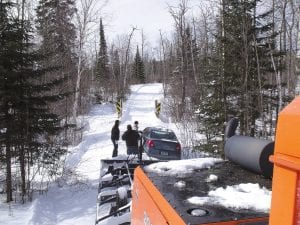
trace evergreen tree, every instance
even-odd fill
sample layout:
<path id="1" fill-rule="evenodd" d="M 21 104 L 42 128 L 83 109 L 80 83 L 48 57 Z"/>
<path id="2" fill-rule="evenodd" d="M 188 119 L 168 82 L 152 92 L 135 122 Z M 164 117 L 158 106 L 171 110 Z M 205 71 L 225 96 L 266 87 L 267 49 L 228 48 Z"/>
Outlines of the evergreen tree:
<path id="1" fill-rule="evenodd" d="M 111 73 L 109 65 L 109 61 L 107 51 L 107 46 L 105 38 L 104 27 L 102 21 L 102 19 L 100 19 L 100 36 L 99 51 L 96 60 L 95 72 L 96 78 L 96 84 L 95 82 L 96 88 L 96 95 L 98 95 L 98 98 L 108 101 L 109 99 L 113 100 L 113 96 L 115 91 L 113 87 L 114 82 L 111 76 Z"/>
<path id="2" fill-rule="evenodd" d="M 139 52 L 139 48 L 137 46 L 137 48 L 134 60 L 133 69 L 133 76 L 137 82 L 141 83 L 145 83 L 145 68 L 144 63 L 141 57 Z"/>
<path id="3" fill-rule="evenodd" d="M 244 106 L 243 101 L 244 95 L 244 90 L 240 90 L 247 87 L 243 86 L 249 77 L 249 65 L 248 61 L 250 58 L 250 42 L 253 38 L 254 31 L 251 27 L 253 23 L 250 12 L 254 5 L 245 4 L 250 1 L 230 0 L 226 0 L 222 3 L 224 4 L 223 13 L 223 27 L 224 35 L 219 37 L 223 47 L 224 56 L 224 60 L 223 64 L 224 68 L 224 93 L 225 99 L 229 99 L 225 102 L 226 108 L 227 116 L 232 116 L 234 115 L 240 117 L 240 111 Z"/>
<path id="4" fill-rule="evenodd" d="M 49 111 L 49 103 L 58 100 L 60 96 L 51 95 L 51 90 L 58 85 L 60 80 L 56 79 L 46 82 L 44 78 L 45 73 L 54 70 L 49 68 L 46 70 L 41 67 L 39 60 L 45 57 L 35 50 L 36 48 L 32 42 L 31 34 L 32 30 L 29 22 L 22 19 L 14 18 L 12 12 L 8 17 L 7 9 L 7 5 L 0 3 L 0 12 L 1 22 L 4 21 L 6 25 L 0 24 L 1 28 L 0 33 L 1 38 L 0 53 L 0 75 L 1 81 L 0 90 L 1 146 L 6 152 L 6 183 L 7 201 L 12 201 L 12 187 L 11 178 L 12 174 L 11 165 L 12 158 L 20 165 L 21 181 L 21 190 L 23 198 L 30 187 L 29 177 L 26 178 L 26 169 L 31 165 L 39 162 L 41 167 L 56 167 L 60 156 L 66 152 L 61 146 L 61 143 L 49 140 L 55 140 L 61 129 L 59 117 Z"/>
<path id="5" fill-rule="evenodd" d="M 8 202 L 12 201 L 12 171 L 11 166 L 12 152 L 11 143 L 13 139 L 10 134 L 11 130 L 10 126 L 12 125 L 12 112 L 10 109 L 11 102 L 10 101 L 10 96 L 6 96 L 8 78 L 8 74 L 10 71 L 10 67 L 14 66 L 13 65 L 13 61 L 8 56 L 10 53 L 10 47 L 13 43 L 13 37 L 14 35 L 13 30 L 14 28 L 12 19 L 8 15 L 10 9 L 12 5 L 10 2 L 3 1 L 1 0 L 0 3 L 0 134 L 1 156 L 1 164 L 6 164 L 6 201 Z"/>
<path id="6" fill-rule="evenodd" d="M 52 107 L 54 113 L 57 113 L 66 117 L 66 121 L 71 112 L 71 108 L 73 100 L 72 96 L 69 95 L 74 92 L 75 81 L 74 77 L 76 73 L 76 56 L 74 52 L 76 36 L 76 29 L 73 21 L 76 10 L 75 0 L 39 0 L 38 6 L 36 10 L 37 16 L 36 23 L 37 21 L 37 32 L 42 38 L 40 47 L 40 51 L 44 54 L 48 56 L 42 61 L 42 65 L 45 70 L 48 67 L 54 67 L 59 68 L 45 74 L 45 80 L 61 79 L 65 81 L 50 91 L 54 94 L 60 94 L 61 98 L 61 101 L 55 103 Z"/>
<path id="7" fill-rule="evenodd" d="M 121 68 L 119 52 L 118 50 L 112 50 L 111 56 L 112 60 L 112 72 L 114 83 L 115 91 L 117 92 L 117 96 L 120 96 L 121 94 Z"/>
<path id="8" fill-rule="evenodd" d="M 38 6 L 36 10 L 37 14 L 37 29 L 39 34 L 42 38 L 41 51 L 45 53 L 52 53 L 51 58 L 46 59 L 51 61 L 46 63 L 56 66 L 57 65 L 66 67 L 70 64 L 72 64 L 72 61 L 75 56 L 73 52 L 75 43 L 76 35 L 76 30 L 75 26 L 72 21 L 76 11 L 75 4 L 75 0 L 39 0 Z"/>
<path id="9" fill-rule="evenodd" d="M 272 71 L 271 64 L 270 51 L 274 51 L 275 46 L 272 42 L 273 38 L 271 32 L 273 24 L 269 21 L 270 11 L 256 16 L 257 1 L 224 0 L 222 14 L 217 27 L 216 41 L 209 46 L 210 51 L 208 55 L 200 57 L 199 63 L 203 77 L 204 86 L 199 87 L 203 94 L 196 96 L 196 103 L 198 100 L 200 126 L 201 131 L 205 131 L 209 143 L 224 132 L 224 122 L 228 121 L 231 117 L 238 117 L 240 121 L 240 129 L 241 133 L 252 136 L 259 135 L 256 128 L 256 121 L 259 117 L 264 124 L 264 116 L 270 104 L 266 98 L 270 89 L 270 75 Z"/>
<path id="10" fill-rule="evenodd" d="M 210 53 L 206 55 L 201 56 L 199 61 L 201 72 L 203 76 L 201 80 L 202 83 L 199 83 L 198 94 L 193 97 L 195 103 L 198 111 L 199 131 L 205 134 L 207 142 L 204 148 L 207 150 L 215 152 L 219 148 L 216 139 L 222 135 L 224 128 L 224 121 L 226 121 L 226 102 L 224 98 L 224 85 L 222 61 L 222 47 L 219 42 L 211 43 L 210 49 Z"/>
<path id="11" fill-rule="evenodd" d="M 105 38 L 104 28 L 103 26 L 102 19 L 100 19 L 100 37 L 99 52 L 97 57 L 96 72 L 96 76 L 101 85 L 103 85 L 103 87 L 110 78 L 110 75 L 108 59 L 107 50 L 107 46 Z"/>
<path id="12" fill-rule="evenodd" d="M 268 22 L 267 17 L 270 13 L 270 11 L 260 15 L 256 15 L 256 8 L 259 1 L 255 0 L 239 1 L 241 0 L 224 0 L 223 17 L 223 27 L 224 35 L 219 39 L 222 43 L 224 55 L 224 94 L 227 116 L 237 116 L 240 120 L 240 127 L 242 133 L 253 136 L 255 135 L 255 122 L 258 117 L 262 116 L 263 108 L 263 100 L 261 96 L 270 70 L 271 60 L 268 53 L 273 45 L 269 45 L 272 36 L 271 31 L 273 24 Z"/>

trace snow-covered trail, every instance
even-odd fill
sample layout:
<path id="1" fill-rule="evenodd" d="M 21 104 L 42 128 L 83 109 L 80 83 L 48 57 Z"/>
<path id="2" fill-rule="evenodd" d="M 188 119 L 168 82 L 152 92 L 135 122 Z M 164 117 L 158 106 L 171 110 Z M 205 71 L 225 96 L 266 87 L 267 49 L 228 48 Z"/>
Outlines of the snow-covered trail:
<path id="1" fill-rule="evenodd" d="M 21 206 L 12 204 L 10 210 L 5 204 L 0 205 L 0 224 L 15 225 L 21 224 L 36 225 L 87 225 L 95 223 L 96 206 L 96 202 L 98 183 L 100 168 L 100 159 L 111 158 L 113 147 L 110 138 L 111 129 L 117 117 L 115 106 L 111 104 L 95 105 L 89 114 L 85 116 L 86 124 L 85 130 L 83 134 L 82 142 L 76 146 L 70 148 L 70 153 L 66 160 L 66 167 L 75 172 L 77 175 L 70 175 L 66 177 L 68 185 L 60 186 L 56 184 L 52 184 L 47 193 L 43 195 L 36 196 L 34 201 Z M 160 101 L 163 97 L 161 84 L 146 84 L 142 85 L 134 85 L 131 89 L 131 94 L 124 104 L 120 127 L 121 136 L 126 129 L 127 124 L 133 124 L 137 119 L 141 130 L 148 126 L 163 126 L 167 127 L 170 125 L 164 123 L 155 116 L 155 100 Z M 126 149 L 124 141 L 120 141 L 119 146 L 119 155 L 126 155 Z"/>
<path id="2" fill-rule="evenodd" d="M 35 194 L 33 202 L 22 205 L 13 203 L 9 205 L 2 203 L 4 198 L 0 199 L 0 225 L 88 225 L 95 224 L 96 210 L 96 203 L 98 188 L 98 182 L 100 170 L 100 159 L 104 159 L 111 158 L 113 147 L 110 138 L 111 129 L 117 117 L 115 106 L 111 104 L 95 105 L 89 114 L 85 116 L 86 127 L 80 144 L 69 149 L 70 153 L 67 157 L 65 167 L 67 172 L 62 182 L 56 182 L 51 184 L 47 193 L 41 195 Z M 163 97 L 161 84 L 145 84 L 131 86 L 131 93 L 124 105 L 120 128 L 121 134 L 126 130 L 127 124 L 133 124 L 135 120 L 139 121 L 140 129 L 141 130 L 148 126 L 163 126 L 173 129 L 180 140 L 179 131 L 173 123 L 163 123 L 160 119 L 155 116 L 155 100 L 161 101 Z M 225 204 L 230 207 L 237 209 L 251 208 L 255 209 L 259 206 L 259 210 L 266 212 L 269 210 L 271 198 L 271 192 L 258 186 L 258 184 L 241 184 L 236 186 L 227 187 L 224 189 L 217 189 L 212 198 L 206 198 L 206 200 L 215 204 Z M 166 166 L 164 163 L 153 165 L 159 174 L 168 173 L 176 174 L 190 171 L 190 169 L 206 164 L 206 159 L 213 163 L 216 159 L 199 158 L 192 160 L 181 160 L 168 162 L 169 169 L 165 170 Z M 119 157 L 126 157 L 126 149 L 124 141 L 120 141 L 119 146 Z M 196 196 L 186 199 L 196 205 L 203 203 L 203 198 Z M 241 194 L 243 196 L 240 200 L 236 198 Z M 244 199 L 248 201 L 241 201 Z"/>
<path id="3" fill-rule="evenodd" d="M 153 84 L 151 85 L 140 85 L 132 86 L 131 94 L 125 105 L 123 110 L 123 114 L 121 120 L 121 129 L 125 130 L 127 124 L 132 124 L 135 120 L 139 121 L 139 125 L 141 130 L 148 126 L 152 126 L 161 125 L 162 122 L 155 116 L 155 100 L 159 100 L 163 97 L 162 92 L 162 84 Z"/>
<path id="4" fill-rule="evenodd" d="M 118 119 L 114 105 L 100 105 L 99 106 L 95 106 L 87 118 L 89 128 L 84 132 L 83 140 L 79 145 L 72 150 L 73 154 L 68 159 L 68 164 L 73 167 L 77 165 L 77 171 L 91 179 L 98 179 L 100 167 L 99 160 L 105 158 L 111 158 L 113 146 L 110 137 L 110 133 L 115 120 Z M 162 92 L 162 84 L 145 84 L 143 85 L 134 85 L 131 89 L 131 94 L 124 104 L 120 121 L 120 131 L 121 135 L 125 132 L 128 124 L 133 125 L 134 121 L 139 121 L 139 129 L 142 130 L 148 126 L 168 126 L 155 116 L 155 100 L 159 100 L 163 97 Z M 118 155 L 126 155 L 126 147 L 124 141 L 120 141 L 119 146 Z"/>

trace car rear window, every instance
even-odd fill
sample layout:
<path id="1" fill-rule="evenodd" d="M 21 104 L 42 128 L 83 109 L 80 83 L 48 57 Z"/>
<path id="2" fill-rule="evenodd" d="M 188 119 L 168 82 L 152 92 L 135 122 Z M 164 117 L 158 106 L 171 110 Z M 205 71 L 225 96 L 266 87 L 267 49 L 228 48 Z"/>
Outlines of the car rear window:
<path id="1" fill-rule="evenodd" d="M 156 130 L 152 130 L 150 136 L 150 138 L 159 139 L 177 140 L 175 134 L 172 132 L 166 131 Z"/>

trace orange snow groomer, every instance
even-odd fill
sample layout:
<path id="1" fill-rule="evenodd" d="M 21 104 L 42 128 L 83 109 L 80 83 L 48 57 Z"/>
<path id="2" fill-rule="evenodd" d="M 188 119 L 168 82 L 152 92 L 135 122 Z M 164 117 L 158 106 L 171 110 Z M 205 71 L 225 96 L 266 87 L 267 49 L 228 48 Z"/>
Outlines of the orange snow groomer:
<path id="1" fill-rule="evenodd" d="M 292 101 L 279 115 L 278 123 L 276 133 L 274 156 L 271 156 L 271 160 L 274 164 L 272 191 L 272 199 L 269 225 L 300 225 L 300 96 Z"/>
<path id="2" fill-rule="evenodd" d="M 177 178 L 165 176 L 162 177 L 147 171 L 142 167 L 138 167 L 135 171 L 134 186 L 132 193 L 132 212 L 131 225 L 138 225 L 206 225 L 210 224 L 217 225 L 300 225 L 300 96 L 292 101 L 279 115 L 276 134 L 274 155 L 269 158 L 274 164 L 274 168 L 272 184 L 272 198 L 270 214 L 254 212 L 251 210 L 239 210 L 235 211 L 231 209 L 216 207 L 209 205 L 203 205 L 199 207 L 191 205 L 185 200 L 190 196 L 200 196 L 205 197 L 209 188 L 204 180 L 209 174 L 208 170 L 195 171 L 190 176 Z M 217 174 L 221 181 L 231 182 L 230 179 L 234 179 L 234 175 L 241 169 L 236 167 L 228 161 L 213 168 L 213 173 Z M 262 185 L 267 184 L 266 181 L 246 171 L 243 171 L 243 177 L 239 178 L 238 183 L 250 182 L 254 180 Z M 172 186 L 179 180 L 184 180 L 188 187 L 183 191 L 177 190 Z M 225 167 L 228 174 L 223 174 Z"/>
<path id="3" fill-rule="evenodd" d="M 205 178 L 207 174 L 203 176 L 200 175 L 207 171 L 197 171 L 195 176 L 186 179 L 188 187 L 186 191 L 182 191 L 174 190 L 173 184 L 174 180 L 169 177 L 163 177 L 162 181 L 156 176 L 146 171 L 141 167 L 135 168 L 134 188 L 132 192 L 132 202 L 131 225 L 268 225 L 268 215 L 266 214 L 254 212 L 253 210 L 240 210 L 234 211 L 221 207 L 212 206 L 208 204 L 200 207 L 192 206 L 186 201 L 187 196 L 192 196 L 194 191 L 196 196 L 201 195 L 201 187 L 193 184 L 205 185 Z"/>
<path id="4" fill-rule="evenodd" d="M 146 167 L 142 166 L 136 168 L 134 174 L 133 190 L 131 194 L 132 198 L 131 225 L 268 225 L 268 213 L 255 210 L 251 207 L 247 207 L 240 209 L 231 207 L 226 204 L 214 204 L 208 193 L 216 188 L 237 185 L 241 183 L 250 183 L 254 182 L 266 187 L 270 188 L 271 184 L 271 180 L 259 175 L 244 169 L 237 164 L 229 161 L 222 161 L 206 169 L 197 169 L 192 172 L 185 174 L 170 174 L 158 173 Z M 200 204 L 195 204 L 188 200 L 194 197 L 201 199 L 210 199 Z M 213 174 L 218 178 L 212 183 L 206 180 Z M 184 188 L 180 188 L 175 184 L 180 183 L 184 184 Z M 231 201 L 237 201 L 234 197 Z"/>

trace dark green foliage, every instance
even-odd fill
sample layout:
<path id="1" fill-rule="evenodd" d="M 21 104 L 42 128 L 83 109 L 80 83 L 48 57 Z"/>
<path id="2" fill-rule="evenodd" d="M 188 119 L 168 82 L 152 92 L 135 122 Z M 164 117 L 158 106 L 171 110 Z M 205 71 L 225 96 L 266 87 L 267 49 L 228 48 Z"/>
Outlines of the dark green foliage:
<path id="1" fill-rule="evenodd" d="M 76 35 L 75 26 L 72 21 L 74 15 L 76 11 L 75 6 L 75 0 L 40 0 L 38 6 L 36 10 L 37 14 L 37 29 L 39 34 L 42 38 L 42 44 L 40 49 L 45 53 L 52 55 L 51 61 L 49 62 L 49 57 L 47 58 L 48 64 L 51 63 L 56 64 L 60 61 L 64 62 L 68 60 L 71 61 L 74 56 L 73 52 Z"/>
<path id="2" fill-rule="evenodd" d="M 18 19 L 7 14 L 7 6 L 0 3 L 0 77 L 1 81 L 0 90 L 0 140 L 1 152 L 6 152 L 6 168 L 10 173 L 7 173 L 7 181 L 11 179 L 11 162 L 12 158 L 19 162 L 22 180 L 21 185 L 23 197 L 26 191 L 25 171 L 29 163 L 50 163 L 55 165 L 61 156 L 67 151 L 58 144 L 56 138 L 61 130 L 60 120 L 58 116 L 49 111 L 49 103 L 58 100 L 60 96 L 51 95 L 51 89 L 60 83 L 57 79 L 48 81 L 44 81 L 45 73 L 50 71 L 50 68 L 44 69 L 41 66 L 40 60 L 45 58 L 36 48 L 32 42 L 31 34 L 32 30 L 28 21 Z M 12 190 L 9 183 L 7 183 L 7 193 L 11 196 Z M 9 196 L 6 201 L 10 201 L 13 199 Z"/>
<path id="3" fill-rule="evenodd" d="M 76 36 L 76 28 L 72 21 L 76 11 L 75 4 L 75 0 L 40 0 L 36 10 L 37 16 L 36 20 L 37 24 L 37 31 L 41 38 L 40 52 L 44 55 L 40 62 L 40 65 L 43 70 L 48 71 L 43 75 L 46 82 L 50 81 L 51 83 L 55 83 L 55 87 L 51 87 L 50 92 L 60 96 L 60 102 L 56 102 L 52 108 L 52 112 L 68 118 L 71 113 L 71 107 L 73 100 L 73 96 L 69 96 L 74 92 L 76 69 L 76 56 L 74 52 Z"/>
<path id="4" fill-rule="evenodd" d="M 199 131 L 206 135 L 207 145 L 208 146 L 214 145 L 216 138 L 220 138 L 223 132 L 224 128 L 224 122 L 226 119 L 226 103 L 224 97 L 224 82 L 222 74 L 223 73 L 222 64 L 222 53 L 221 55 L 222 48 L 216 43 L 210 46 L 211 51 L 205 55 L 201 56 L 199 63 L 201 69 L 202 77 L 201 82 L 198 89 L 200 91 L 193 98 L 193 100 L 197 106 L 199 126 Z"/>
<path id="5" fill-rule="evenodd" d="M 255 122 L 262 114 L 265 109 L 261 107 L 265 104 L 264 93 L 266 93 L 270 83 L 269 77 L 272 71 L 272 64 L 270 55 L 270 51 L 273 51 L 274 45 L 272 42 L 272 32 L 273 25 L 270 21 L 270 11 L 260 15 L 256 15 L 256 8 L 259 1 L 253 0 L 244 1 L 236 0 L 224 0 L 222 23 L 220 22 L 220 30 L 217 36 L 218 48 L 223 50 L 213 57 L 223 67 L 217 71 L 218 77 L 212 76 L 211 79 L 206 75 L 210 88 L 208 90 L 212 101 L 206 101 L 205 108 L 213 109 L 217 112 L 222 112 L 221 117 L 225 123 L 230 117 L 235 116 L 240 119 L 240 125 L 241 133 L 253 136 L 255 135 Z M 215 103 L 221 111 L 214 109 Z M 217 100 L 216 103 L 213 99 Z M 210 84 L 214 84 L 214 87 Z M 219 120 L 218 124 L 221 124 Z"/>
<path id="6" fill-rule="evenodd" d="M 139 52 L 139 48 L 137 46 L 137 48 L 134 60 L 133 69 L 133 76 L 135 80 L 139 83 L 145 83 L 145 68 L 144 63 L 141 57 Z"/>
<path id="7" fill-rule="evenodd" d="M 274 107 L 271 112 L 276 111 L 277 99 L 270 99 L 277 91 L 274 72 L 270 55 L 273 54 L 276 65 L 280 64 L 280 53 L 276 51 L 274 25 L 271 21 L 271 10 L 258 15 L 256 9 L 258 1 L 252 0 L 245 1 L 235 0 L 224 0 L 222 14 L 217 26 L 216 40 L 208 45 L 208 51 L 197 56 L 200 76 L 201 81 L 198 86 L 198 93 L 192 98 L 195 105 L 199 123 L 199 131 L 205 134 L 207 142 L 204 146 L 214 146 L 216 141 L 220 140 L 224 131 L 226 122 L 233 116 L 240 119 L 239 133 L 254 136 L 262 136 L 262 127 L 257 127 L 257 121 L 258 119 L 264 122 L 266 126 L 273 127 L 266 122 L 272 123 L 271 120 L 265 121 L 266 116 L 270 111 L 270 107 Z M 282 70 L 279 65 L 277 69 Z"/>
<path id="8" fill-rule="evenodd" d="M 13 23 L 12 19 L 8 15 L 9 11 L 12 5 L 11 3 L 1 1 L 0 4 L 0 156 L 1 164 L 6 166 L 6 194 L 7 192 L 6 201 L 8 202 L 12 201 L 12 174 L 11 163 L 12 153 L 10 145 L 13 139 L 10 135 L 12 116 L 8 113 L 10 112 L 9 107 L 10 103 L 6 103 L 6 99 L 4 95 L 6 87 L 7 87 L 6 83 L 8 79 L 8 75 L 9 71 L 6 65 L 10 65 L 12 64 L 7 57 L 10 53 L 10 46 L 13 45 L 13 38 L 14 34 L 12 30 L 14 29 Z"/>
<path id="9" fill-rule="evenodd" d="M 254 19 L 251 12 L 255 6 L 254 1 L 226 0 L 223 12 L 224 25 L 223 23 L 224 35 L 221 40 L 224 47 L 224 93 L 226 101 L 226 105 L 227 117 L 236 116 L 242 120 L 241 124 L 243 124 L 247 116 L 244 114 L 250 110 L 250 105 L 254 100 L 257 104 L 257 98 L 255 101 L 255 94 L 253 88 L 255 88 L 253 82 L 257 82 L 255 68 L 256 68 L 254 47 L 256 34 L 254 32 Z M 247 129 L 241 128 L 246 131 Z"/>
<path id="10" fill-rule="evenodd" d="M 100 37 L 99 52 L 97 57 L 96 68 L 96 75 L 97 79 L 101 84 L 103 81 L 103 86 L 110 78 L 109 63 L 108 59 L 107 50 L 107 46 L 105 38 L 104 28 L 103 26 L 102 19 L 100 19 Z"/>
<path id="11" fill-rule="evenodd" d="M 122 84 L 121 75 L 121 67 L 119 54 L 118 50 L 112 50 L 112 54 L 111 52 L 112 58 L 111 62 L 112 66 L 112 80 L 113 78 L 112 86 L 114 86 L 114 89 L 117 95 L 117 96 L 121 96 L 121 88 Z"/>

